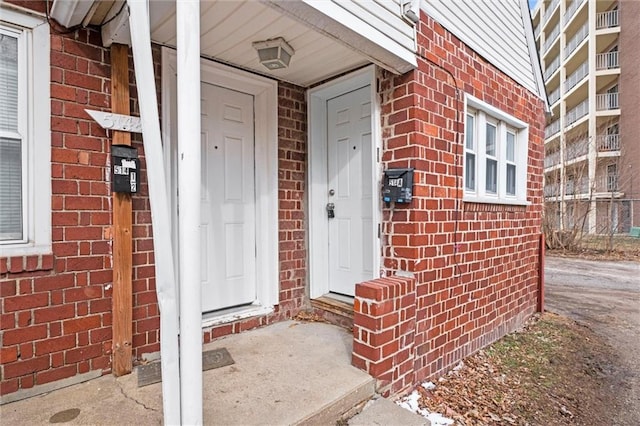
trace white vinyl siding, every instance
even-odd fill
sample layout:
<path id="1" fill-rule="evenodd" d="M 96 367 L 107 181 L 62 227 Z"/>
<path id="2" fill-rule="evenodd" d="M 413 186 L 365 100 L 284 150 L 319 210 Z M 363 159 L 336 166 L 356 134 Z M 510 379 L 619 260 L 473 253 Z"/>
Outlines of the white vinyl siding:
<path id="1" fill-rule="evenodd" d="M 524 21 L 530 20 L 530 16 L 523 16 L 520 0 L 504 0 L 497 2 L 450 0 L 423 0 L 421 4 L 422 9 L 430 16 L 467 45 L 499 69 L 532 92 L 542 97 L 544 88 L 538 87 L 535 67 L 539 67 L 537 57 L 533 60 L 526 31 L 530 31 L 531 24 Z"/>
<path id="2" fill-rule="evenodd" d="M 49 253 L 51 249 L 51 234 L 50 113 L 49 28 L 45 19 L 22 13 L 3 4 L 0 8 L 0 245 L 0 256 L 7 256 Z"/>
<path id="3" fill-rule="evenodd" d="M 466 99 L 465 129 L 464 200 L 470 202 L 505 204 L 527 204 L 526 193 L 526 171 L 528 148 L 528 126 L 523 122 L 467 94 Z"/>

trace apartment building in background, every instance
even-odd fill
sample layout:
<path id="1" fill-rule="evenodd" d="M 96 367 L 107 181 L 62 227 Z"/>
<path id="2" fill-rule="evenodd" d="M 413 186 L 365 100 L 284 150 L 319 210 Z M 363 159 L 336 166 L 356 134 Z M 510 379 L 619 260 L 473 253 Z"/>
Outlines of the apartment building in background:
<path id="1" fill-rule="evenodd" d="M 638 74 L 640 63 L 640 2 L 629 0 L 554 0 L 540 2 L 532 13 L 535 38 L 543 69 L 543 74 L 551 108 L 545 131 L 545 183 L 546 221 L 555 229 L 571 229 L 578 227 L 591 234 L 626 233 L 634 226 L 640 226 L 640 124 L 640 80 Z"/>

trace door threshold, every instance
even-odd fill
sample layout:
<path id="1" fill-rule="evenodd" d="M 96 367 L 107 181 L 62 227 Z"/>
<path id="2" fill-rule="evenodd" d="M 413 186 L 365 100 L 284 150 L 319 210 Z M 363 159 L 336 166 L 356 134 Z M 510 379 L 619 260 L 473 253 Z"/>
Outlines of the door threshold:
<path id="1" fill-rule="evenodd" d="M 202 328 L 205 328 L 228 323 L 256 316 L 261 316 L 270 314 L 274 312 L 273 307 L 267 307 L 259 305 L 250 305 L 248 306 L 238 307 L 205 314 L 202 315 Z"/>
<path id="2" fill-rule="evenodd" d="M 348 328 L 352 326 L 354 313 L 353 312 L 353 298 L 346 296 L 330 293 L 311 300 L 311 305 L 315 312 L 322 316 L 328 321 Z"/>

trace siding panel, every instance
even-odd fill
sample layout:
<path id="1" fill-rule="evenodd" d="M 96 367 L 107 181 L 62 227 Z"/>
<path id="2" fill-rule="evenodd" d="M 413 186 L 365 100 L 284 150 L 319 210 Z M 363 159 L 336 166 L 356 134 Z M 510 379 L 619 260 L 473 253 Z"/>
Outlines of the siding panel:
<path id="1" fill-rule="evenodd" d="M 538 65 L 532 63 L 523 20 L 531 18 L 522 15 L 519 0 L 495 0 L 489 4 L 485 2 L 475 1 L 430 0 L 422 2 L 421 7 L 429 15 L 466 44 L 516 81 L 535 93 L 539 93 L 533 67 Z"/>

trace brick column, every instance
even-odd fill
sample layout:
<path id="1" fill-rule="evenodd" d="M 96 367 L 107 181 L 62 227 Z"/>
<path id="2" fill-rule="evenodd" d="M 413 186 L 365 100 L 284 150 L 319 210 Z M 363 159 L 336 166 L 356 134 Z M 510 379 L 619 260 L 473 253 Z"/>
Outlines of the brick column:
<path id="1" fill-rule="evenodd" d="M 386 396 L 398 393 L 412 386 L 414 382 L 414 351 L 416 300 L 416 287 L 414 278 L 400 277 L 386 277 L 357 284 L 354 305 L 354 323 L 353 330 L 354 336 L 352 362 L 353 365 L 367 372 L 378 380 L 379 392 Z"/>

